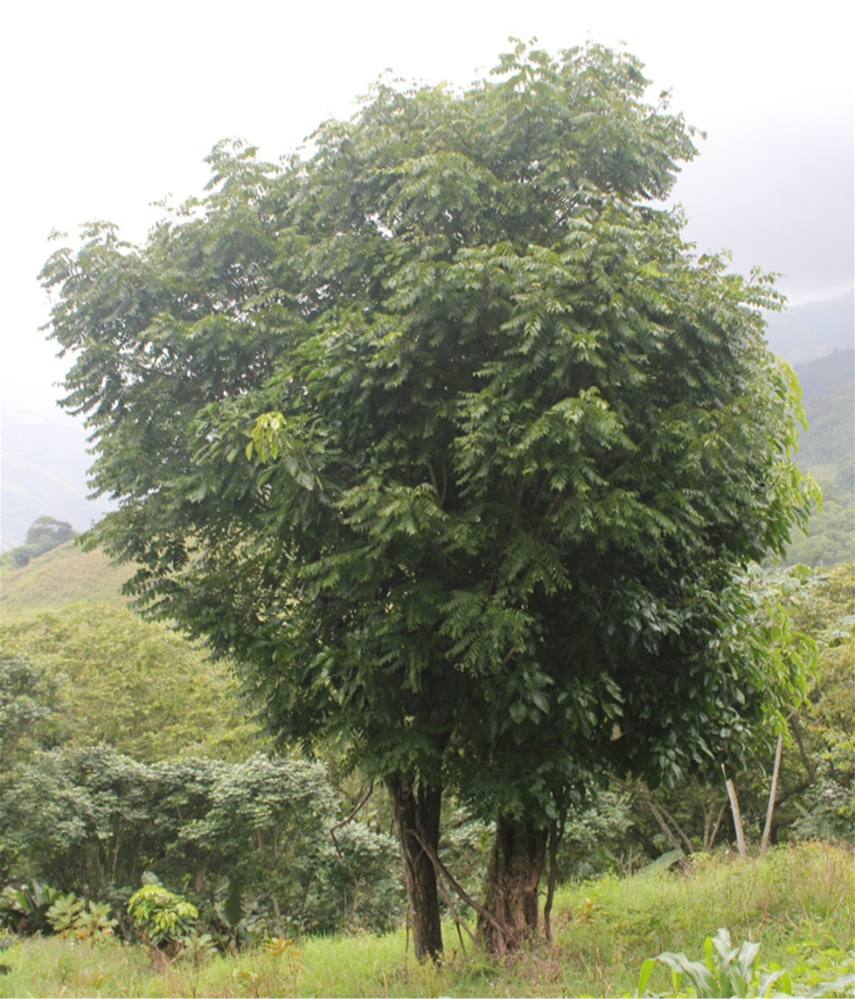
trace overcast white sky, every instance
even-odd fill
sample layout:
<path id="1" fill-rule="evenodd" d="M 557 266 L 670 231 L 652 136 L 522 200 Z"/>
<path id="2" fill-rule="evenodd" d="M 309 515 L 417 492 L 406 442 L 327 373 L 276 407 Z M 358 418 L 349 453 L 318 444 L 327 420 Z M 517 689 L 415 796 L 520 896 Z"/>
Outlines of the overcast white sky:
<path id="1" fill-rule="evenodd" d="M 131 240 L 141 240 L 156 215 L 148 204 L 170 193 L 178 200 L 200 192 L 208 177 L 203 158 L 218 139 L 239 135 L 257 144 L 269 160 L 295 149 L 322 118 L 352 114 L 353 100 L 388 67 L 401 77 L 466 84 L 490 70 L 512 34 L 553 51 L 591 39 L 614 47 L 622 42 L 645 62 L 655 90 L 672 89 L 672 108 L 709 133 L 698 160 L 686 168 L 676 191 L 689 216 L 688 234 L 701 251 L 731 248 L 740 271 L 754 264 L 784 273 L 781 286 L 793 304 L 841 293 L 853 285 L 853 124 L 855 92 L 851 38 L 843 2 L 803 4 L 791 15 L 781 3 L 721 0 L 716 4 L 596 0 L 584 4 L 554 0 L 438 0 L 406 4 L 384 0 L 342 3 L 171 0 L 142 2 L 44 1 L 6 6 L 2 21 L 3 154 L 0 163 L 6 208 L 2 261 L 2 411 L 27 415 L 58 394 L 51 386 L 63 371 L 37 329 L 48 317 L 47 301 L 35 278 L 50 249 L 45 239 L 53 227 L 73 233 L 81 222 L 111 218 Z"/>

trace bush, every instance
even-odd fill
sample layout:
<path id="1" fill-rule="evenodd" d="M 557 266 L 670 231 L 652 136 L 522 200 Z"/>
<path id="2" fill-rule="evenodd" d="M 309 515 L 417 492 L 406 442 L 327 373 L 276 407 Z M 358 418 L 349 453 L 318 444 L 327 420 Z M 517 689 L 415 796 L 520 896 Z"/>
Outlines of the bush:
<path id="1" fill-rule="evenodd" d="M 238 765 L 207 759 L 141 763 L 104 746 L 39 753 L 0 790 L 0 836 L 22 878 L 37 874 L 65 892 L 75 892 L 119 911 L 143 875 L 143 864 L 155 872 L 169 891 L 182 891 L 202 915 L 204 924 L 231 946 L 243 942 L 253 925 L 257 935 L 336 931 L 348 927 L 388 929 L 404 910 L 393 841 L 356 821 L 329 835 L 340 815 L 340 801 L 321 764 L 286 758 L 256 756 Z"/>
<path id="2" fill-rule="evenodd" d="M 183 937 L 188 936 L 195 927 L 195 923 L 198 917 L 198 910 L 184 898 L 169 891 L 159 884 L 146 884 L 133 894 L 128 903 L 128 912 L 137 931 L 145 943 L 161 948 L 177 945 Z"/>

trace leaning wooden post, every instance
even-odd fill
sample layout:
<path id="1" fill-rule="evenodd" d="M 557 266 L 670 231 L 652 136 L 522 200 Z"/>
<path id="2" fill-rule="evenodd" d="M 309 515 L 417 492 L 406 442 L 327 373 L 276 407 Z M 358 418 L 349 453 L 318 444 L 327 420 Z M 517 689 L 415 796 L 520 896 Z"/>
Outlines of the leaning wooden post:
<path id="1" fill-rule="evenodd" d="M 776 799 L 777 787 L 782 756 L 783 740 L 783 736 L 779 734 L 777 740 L 775 759 L 768 806 L 766 820 L 762 837 L 760 850 L 762 855 L 768 848 L 771 836 L 772 823 Z"/>
<path id="2" fill-rule="evenodd" d="M 724 764 L 722 764 L 722 771 L 725 778 L 726 786 L 731 807 L 737 840 L 738 852 L 740 857 L 746 857 L 746 847 L 739 805 L 735 788 L 731 780 L 727 776 Z"/>

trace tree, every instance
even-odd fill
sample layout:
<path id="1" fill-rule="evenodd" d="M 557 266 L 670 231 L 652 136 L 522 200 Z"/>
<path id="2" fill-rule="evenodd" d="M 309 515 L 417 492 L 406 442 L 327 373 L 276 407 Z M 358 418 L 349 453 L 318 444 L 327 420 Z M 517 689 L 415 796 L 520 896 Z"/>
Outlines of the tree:
<path id="1" fill-rule="evenodd" d="M 793 375 L 764 349 L 759 308 L 777 303 L 771 278 L 728 274 L 723 258 L 695 258 L 680 237 L 681 215 L 654 209 L 695 149 L 683 118 L 643 102 L 646 81 L 636 58 L 591 45 L 551 57 L 520 45 L 501 59 L 495 79 L 468 90 L 376 88 L 351 122 L 326 122 L 314 136 L 314 155 L 270 168 L 244 146 L 214 148 L 209 195 L 164 219 L 141 248 L 123 244 L 109 224 L 90 225 L 79 250 L 61 249 L 48 260 L 42 278 L 57 293 L 51 336 L 76 358 L 67 379 L 66 409 L 86 415 L 96 455 L 92 484 L 121 502 L 92 535 L 114 556 L 140 566 L 129 587 L 148 611 L 178 621 L 219 655 L 233 657 L 283 742 L 345 739 L 354 761 L 385 782 L 393 802 L 419 957 L 441 950 L 435 862 L 443 787 L 499 821 L 484 914 L 485 935 L 496 950 L 515 945 L 536 924 L 538 884 L 550 828 L 606 767 L 660 781 L 739 753 L 742 737 L 759 715 L 781 708 L 793 679 L 743 626 L 747 603 L 734 580 L 742 565 L 783 548 L 810 504 L 791 456 L 800 414 Z"/>
<path id="2" fill-rule="evenodd" d="M 15 757 L 23 758 L 34 749 L 33 731 L 40 722 L 55 710 L 56 694 L 56 681 L 47 675 L 45 669 L 34 666 L 23 656 L 8 656 L 4 654 L 0 660 L 0 787 Z"/>
<path id="3" fill-rule="evenodd" d="M 73 528 L 70 523 L 58 521 L 48 516 L 43 516 L 36 519 L 27 532 L 24 545 L 18 546 L 3 556 L 3 566 L 10 569 L 25 567 L 32 560 L 60 545 L 77 537 L 77 532 Z"/>
<path id="4" fill-rule="evenodd" d="M 48 516 L 43 516 L 36 519 L 27 532 L 25 543 L 30 546 L 48 538 L 54 546 L 73 540 L 77 535 L 70 523 L 58 521 Z"/>

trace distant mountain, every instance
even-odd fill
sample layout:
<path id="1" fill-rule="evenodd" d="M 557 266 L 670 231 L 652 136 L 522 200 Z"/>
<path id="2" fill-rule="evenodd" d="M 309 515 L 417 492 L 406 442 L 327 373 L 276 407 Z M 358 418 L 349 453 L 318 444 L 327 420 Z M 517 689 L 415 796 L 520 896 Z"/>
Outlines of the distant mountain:
<path id="1" fill-rule="evenodd" d="M 80 425 L 69 420 L 62 423 L 19 420 L 4 413 L 2 425 L 2 448 L 0 452 L 0 531 L 3 552 L 21 544 L 30 526 L 40 515 L 71 523 L 76 530 L 84 531 L 110 506 L 102 501 L 95 503 L 87 501 L 86 471 L 92 460 L 86 449 L 85 432 Z"/>
<path id="2" fill-rule="evenodd" d="M 804 397 L 827 395 L 855 381 L 855 344 L 847 350 L 837 350 L 833 353 L 805 363 L 796 364 L 795 368 Z"/>
<path id="3" fill-rule="evenodd" d="M 854 502 L 855 464 L 855 348 L 824 357 L 795 368 L 803 392 L 803 404 L 809 428 L 800 438 L 798 464 L 821 481 L 823 485 L 838 490 L 845 501 Z"/>
<path id="4" fill-rule="evenodd" d="M 781 313 L 774 313 L 767 317 L 767 341 L 772 351 L 792 364 L 799 365 L 837 352 L 855 349 L 855 289 L 851 289 L 842 295 L 834 298 L 792 307 Z"/>

